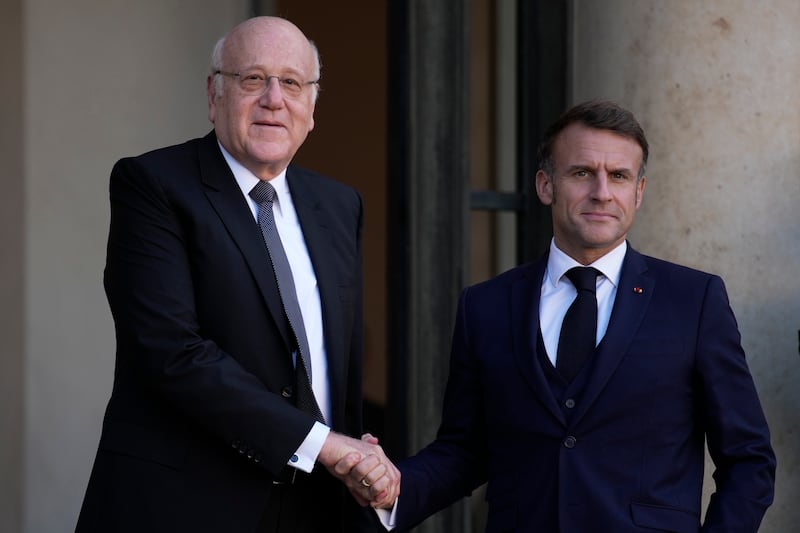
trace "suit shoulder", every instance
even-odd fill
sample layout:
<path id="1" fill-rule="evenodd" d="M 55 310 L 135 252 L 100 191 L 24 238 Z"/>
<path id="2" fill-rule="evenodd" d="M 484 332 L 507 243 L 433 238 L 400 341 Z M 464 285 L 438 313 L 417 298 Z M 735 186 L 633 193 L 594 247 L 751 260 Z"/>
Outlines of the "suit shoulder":
<path id="1" fill-rule="evenodd" d="M 641 256 L 648 268 L 656 272 L 671 273 L 676 276 L 695 278 L 709 278 L 717 275 L 688 266 L 649 256 L 643 255 Z"/>
<path id="2" fill-rule="evenodd" d="M 292 188 L 292 183 L 300 183 L 307 190 L 312 190 L 317 198 L 324 200 L 324 204 L 335 206 L 341 203 L 360 211 L 362 204 L 362 198 L 358 190 L 354 187 L 310 170 L 294 165 L 290 165 L 287 171 L 287 178 Z"/>
<path id="3" fill-rule="evenodd" d="M 163 167 L 181 163 L 191 160 L 196 160 L 196 156 L 199 150 L 199 145 L 202 139 L 196 138 L 182 143 L 151 150 L 135 156 L 125 157 L 119 160 L 117 164 L 136 164 L 147 167 Z"/>
<path id="4" fill-rule="evenodd" d="M 201 191 L 202 159 L 210 160 L 224 170 L 224 160 L 220 152 L 218 157 L 212 154 L 203 156 L 201 152 L 209 149 L 209 142 L 216 142 L 207 138 L 203 139 L 193 139 L 186 142 L 149 151 L 136 156 L 122 158 L 116 162 L 111 172 L 109 185 L 112 195 L 136 191 L 140 194 L 148 195 L 151 201 L 176 201 L 180 203 L 192 203 Z"/>
<path id="5" fill-rule="evenodd" d="M 357 190 L 351 186 L 319 173 L 300 166 L 290 165 L 287 176 L 296 179 L 301 179 L 324 191 L 331 191 L 341 193 L 357 194 Z"/>
<path id="6" fill-rule="evenodd" d="M 199 175 L 199 155 L 201 139 L 193 139 L 183 143 L 155 149 L 135 156 L 121 158 L 115 164 L 111 172 L 112 182 L 115 178 L 119 179 L 123 176 L 127 176 L 138 182 L 145 181 L 152 181 L 168 187 L 168 184 L 177 181 L 182 177 Z"/>
<path id="7" fill-rule="evenodd" d="M 724 292 L 725 283 L 719 275 L 684 265 L 649 256 L 641 255 L 648 272 L 653 276 L 672 287 L 677 291 L 688 290 L 697 290 L 701 287 L 722 287 Z"/>
<path id="8" fill-rule="evenodd" d="M 473 292 L 492 292 L 514 284 L 521 279 L 529 278 L 534 279 L 536 270 L 535 263 L 528 263 L 510 269 L 489 279 L 477 283 L 467 288 Z"/>

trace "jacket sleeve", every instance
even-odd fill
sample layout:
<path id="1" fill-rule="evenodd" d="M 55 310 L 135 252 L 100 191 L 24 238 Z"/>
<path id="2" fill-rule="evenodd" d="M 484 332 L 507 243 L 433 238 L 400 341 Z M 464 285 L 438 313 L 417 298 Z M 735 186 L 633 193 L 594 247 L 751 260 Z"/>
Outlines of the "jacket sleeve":
<path id="1" fill-rule="evenodd" d="M 766 510 L 773 500 L 776 459 L 771 447 L 768 426 L 740 342 L 740 336 L 722 279 L 713 275 L 707 287 L 698 336 L 697 361 L 702 397 L 699 403 L 706 431 L 708 449 L 715 466 L 713 475 L 716 487 L 710 501 L 702 531 L 707 532 L 749 531 L 756 532 Z"/>
<path id="2" fill-rule="evenodd" d="M 404 531 L 414 526 L 429 516 L 466 496 L 487 480 L 486 424 L 483 418 L 483 393 L 480 366 L 472 351 L 469 336 L 469 289 L 465 289 L 460 297 L 452 343 L 449 374 L 443 403 L 442 420 L 435 440 L 424 448 L 416 455 L 398 464 L 402 475 L 401 492 L 397 515 L 398 530 Z"/>

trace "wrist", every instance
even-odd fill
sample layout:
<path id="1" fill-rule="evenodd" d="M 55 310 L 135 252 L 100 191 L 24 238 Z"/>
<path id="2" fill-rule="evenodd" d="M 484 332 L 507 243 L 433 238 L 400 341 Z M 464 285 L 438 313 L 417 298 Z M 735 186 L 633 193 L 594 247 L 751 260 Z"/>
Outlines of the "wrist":
<path id="1" fill-rule="evenodd" d="M 342 446 L 341 439 L 341 435 L 331 430 L 326 437 L 317 458 L 318 462 L 327 467 L 335 465 L 343 454 L 341 451 Z"/>

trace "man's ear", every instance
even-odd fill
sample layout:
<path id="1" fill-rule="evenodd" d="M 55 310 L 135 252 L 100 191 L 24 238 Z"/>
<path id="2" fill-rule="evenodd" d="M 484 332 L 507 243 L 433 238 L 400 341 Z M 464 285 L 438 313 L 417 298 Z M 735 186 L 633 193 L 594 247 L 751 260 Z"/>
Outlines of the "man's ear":
<path id="1" fill-rule="evenodd" d="M 541 202 L 545 205 L 551 205 L 553 200 L 553 183 L 549 176 L 542 170 L 538 170 L 535 179 L 535 183 L 537 194 Z"/>
<path id="2" fill-rule="evenodd" d="M 209 75 L 207 78 L 207 89 L 208 111 L 208 117 L 210 122 L 215 123 L 216 100 L 216 91 L 214 75 Z"/>
<path id="3" fill-rule="evenodd" d="M 642 176 L 638 181 L 637 185 L 636 194 L 635 209 L 638 210 L 642 203 L 644 189 L 645 189 L 646 176 Z"/>

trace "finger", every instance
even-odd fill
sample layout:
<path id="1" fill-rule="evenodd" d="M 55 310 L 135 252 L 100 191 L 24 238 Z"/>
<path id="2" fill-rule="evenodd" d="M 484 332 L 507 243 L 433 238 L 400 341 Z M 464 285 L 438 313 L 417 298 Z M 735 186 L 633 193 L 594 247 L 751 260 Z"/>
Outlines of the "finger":
<path id="1" fill-rule="evenodd" d="M 383 475 L 384 470 L 379 470 L 372 476 L 369 475 L 377 468 L 381 467 L 381 461 L 376 455 L 370 455 L 365 457 L 350 470 L 350 478 L 359 483 L 366 478 L 368 482 L 378 478 Z"/>
<path id="2" fill-rule="evenodd" d="M 346 483 L 348 487 L 356 491 L 366 500 L 371 501 L 375 499 L 377 495 L 385 492 L 387 487 L 391 487 L 392 479 L 386 478 L 387 466 L 381 463 L 376 456 L 369 456 L 362 461 L 352 469 Z"/>
<path id="3" fill-rule="evenodd" d="M 394 507 L 396 500 L 397 499 L 393 500 L 388 500 L 378 503 L 377 502 L 371 505 L 375 509 L 383 509 L 390 510 Z"/>
<path id="4" fill-rule="evenodd" d="M 387 491 L 383 491 L 374 496 L 374 497 L 369 503 L 370 506 L 374 508 L 379 508 L 383 505 L 385 505 L 385 501 L 387 497 Z"/>
<path id="5" fill-rule="evenodd" d="M 353 497 L 360 506 L 365 507 L 370 505 L 370 502 L 366 499 L 361 496 L 356 490 L 350 488 L 350 492 Z"/>
<path id="6" fill-rule="evenodd" d="M 371 501 L 375 501 L 387 496 L 392 484 L 384 476 L 376 481 L 370 483 L 369 492 Z"/>
<path id="7" fill-rule="evenodd" d="M 338 461 L 334 466 L 334 472 L 338 475 L 343 476 L 348 475 L 355 466 L 360 462 L 362 458 L 360 454 L 356 452 L 352 452 L 347 454 Z"/>
<path id="8" fill-rule="evenodd" d="M 390 462 L 384 466 L 388 469 L 381 480 L 375 484 L 374 496 L 372 502 L 374 507 L 387 507 L 391 508 L 399 495 L 401 485 L 400 481 L 401 475 L 395 465 Z M 379 493 L 377 492 L 385 488 L 384 492 Z"/>
<path id="9" fill-rule="evenodd" d="M 355 481 L 349 478 L 346 483 L 349 489 L 358 502 L 365 506 L 370 504 L 373 498 L 370 487 L 366 487 L 359 481 Z"/>
<path id="10" fill-rule="evenodd" d="M 377 445 L 379 441 L 377 437 L 374 436 L 369 433 L 364 433 L 366 434 L 362 435 L 361 440 L 370 444 Z"/>
<path id="11" fill-rule="evenodd" d="M 370 502 L 370 506 L 374 508 L 391 508 L 396 500 L 396 496 L 393 495 L 392 491 L 387 489 L 373 495 Z"/>
<path id="12" fill-rule="evenodd" d="M 377 461 L 373 463 L 371 460 L 368 465 L 360 470 L 364 473 L 363 478 L 367 479 L 370 485 L 371 485 L 380 480 L 386 475 L 387 471 L 387 466 L 384 464 L 376 460 Z M 359 468 L 361 465 L 359 463 Z"/>
<path id="13" fill-rule="evenodd" d="M 371 488 L 372 499 L 375 499 L 379 493 L 387 492 L 387 495 L 391 494 L 395 489 L 396 483 L 387 466 L 382 464 L 380 467 L 377 467 L 371 471 L 367 477 Z"/>

